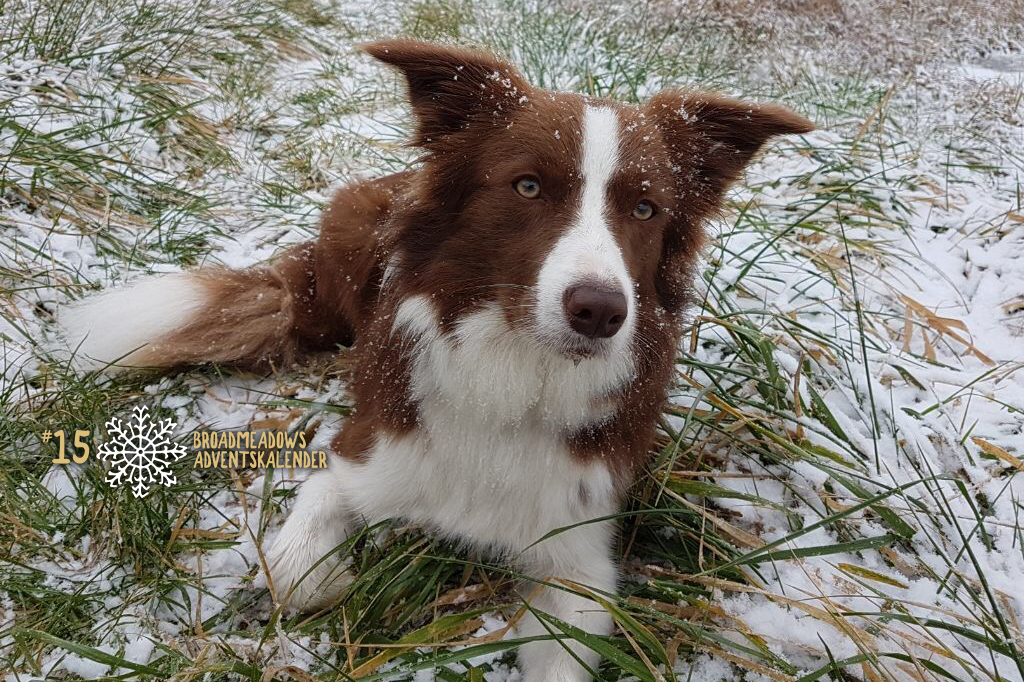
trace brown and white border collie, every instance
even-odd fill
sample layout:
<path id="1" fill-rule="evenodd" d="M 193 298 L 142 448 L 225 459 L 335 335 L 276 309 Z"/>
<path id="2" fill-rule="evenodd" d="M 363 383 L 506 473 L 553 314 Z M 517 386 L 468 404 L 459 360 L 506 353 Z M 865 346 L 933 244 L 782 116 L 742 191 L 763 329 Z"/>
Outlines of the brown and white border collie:
<path id="1" fill-rule="evenodd" d="M 302 609 L 325 606 L 343 594 L 346 567 L 328 556 L 355 524 L 399 517 L 508 560 L 548 586 L 532 592 L 532 608 L 591 633 L 608 633 L 613 625 L 608 613 L 573 584 L 609 594 L 617 588 L 613 522 L 586 522 L 615 514 L 650 445 L 669 383 L 696 260 L 704 239 L 703 223 L 719 209 L 724 192 L 770 136 L 810 131 L 811 123 L 786 109 L 693 92 L 668 91 L 638 106 L 533 88 L 513 66 L 487 53 L 402 39 L 366 45 L 365 51 L 403 73 L 416 122 L 413 144 L 424 152 L 415 169 L 342 188 L 323 217 L 319 240 L 290 249 L 266 265 L 246 270 L 208 269 L 150 278 L 74 305 L 61 318 L 71 345 L 88 366 L 168 367 L 205 361 L 278 368 L 308 353 L 353 344 L 357 360 L 350 386 L 356 409 L 331 443 L 336 456 L 303 484 L 290 515 L 268 551 L 271 581 L 281 602 Z M 521 668 L 525 682 L 586 681 L 598 655 L 573 643 L 541 639 L 520 648 Z M 523 638 L 549 634 L 546 625 L 529 615 L 518 629 Z M 551 529 L 573 527 L 539 542 Z"/>

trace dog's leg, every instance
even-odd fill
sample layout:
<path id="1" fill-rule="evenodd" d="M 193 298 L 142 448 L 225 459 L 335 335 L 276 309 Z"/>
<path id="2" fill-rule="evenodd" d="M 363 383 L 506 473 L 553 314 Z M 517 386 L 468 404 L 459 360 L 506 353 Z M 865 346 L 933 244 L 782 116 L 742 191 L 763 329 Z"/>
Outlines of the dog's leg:
<path id="1" fill-rule="evenodd" d="M 324 470 L 315 471 L 301 486 L 290 514 L 267 553 L 267 561 L 276 599 L 282 604 L 298 610 L 306 611 L 322 607 L 337 599 L 349 582 L 343 563 L 334 552 L 347 537 L 351 529 L 351 521 L 338 478 L 342 467 L 333 464 L 336 458 L 332 458 L 332 466 Z"/>
<path id="2" fill-rule="evenodd" d="M 612 619 L 601 605 L 577 592 L 615 593 L 618 569 L 611 557 L 609 539 L 603 543 L 598 540 L 595 544 L 584 547 L 576 542 L 577 553 L 571 570 L 559 570 L 555 567 L 559 562 L 551 562 L 545 575 L 543 564 L 534 568 L 535 577 L 551 586 L 542 587 L 536 583 L 524 585 L 524 591 L 532 608 L 591 634 L 604 635 L 612 631 Z M 600 659 L 597 653 L 564 635 L 557 624 L 544 622 L 531 614 L 526 615 L 517 635 L 525 637 L 553 634 L 562 639 L 533 642 L 523 645 L 519 653 L 519 660 L 524 682 L 587 682 L 593 678 L 577 659 L 596 672 Z M 566 583 L 574 583 L 584 589 L 574 588 Z"/>

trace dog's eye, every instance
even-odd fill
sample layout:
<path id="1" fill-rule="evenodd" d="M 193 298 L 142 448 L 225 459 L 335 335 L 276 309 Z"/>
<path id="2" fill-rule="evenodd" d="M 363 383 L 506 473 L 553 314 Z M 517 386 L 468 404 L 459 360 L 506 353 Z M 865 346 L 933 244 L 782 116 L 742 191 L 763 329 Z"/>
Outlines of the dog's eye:
<path id="1" fill-rule="evenodd" d="M 539 179 L 533 176 L 525 176 L 518 179 L 515 183 L 514 187 L 518 194 L 528 199 L 534 199 L 540 196 L 541 190 Z"/>
<path id="2" fill-rule="evenodd" d="M 653 204 L 645 200 L 641 200 L 632 211 L 632 215 L 636 220 L 645 221 L 649 219 L 654 215 L 655 211 Z"/>

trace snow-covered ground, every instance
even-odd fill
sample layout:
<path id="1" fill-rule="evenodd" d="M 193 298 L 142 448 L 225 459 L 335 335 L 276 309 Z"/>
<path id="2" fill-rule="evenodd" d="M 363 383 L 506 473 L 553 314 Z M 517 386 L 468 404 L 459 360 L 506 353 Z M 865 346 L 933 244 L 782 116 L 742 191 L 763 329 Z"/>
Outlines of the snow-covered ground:
<path id="1" fill-rule="evenodd" d="M 199 370 L 167 377 L 75 378 L 50 356 L 53 313 L 69 300 L 143 274 L 215 262 L 244 267 L 315 234 L 318 211 L 338 183 L 400 168 L 414 156 L 400 145 L 409 120 L 394 77 L 353 50 L 361 39 L 399 33 L 488 45 L 514 59 L 537 84 L 630 99 L 672 84 L 702 84 L 738 95 L 784 101 L 819 123 L 818 132 L 774 145 L 748 173 L 708 251 L 694 334 L 680 351 L 680 378 L 650 472 L 639 485 L 622 540 L 626 577 L 619 633 L 611 643 L 630 661 L 607 665 L 606 678 L 713 680 L 912 679 L 1024 680 L 1024 266 L 1024 53 L 994 4 L 986 20 L 934 22 L 934 7 L 893 22 L 875 51 L 862 33 L 874 5 L 859 1 L 827 16 L 828 31 L 789 5 L 744 16 L 698 4 L 608 8 L 580 0 L 554 6 L 418 2 L 161 4 L 136 12 L 126 4 L 15 4 L 0 17 L 0 352 L 3 356 L 0 505 L 0 669 L 11 680 L 78 677 L 262 679 L 389 671 L 398 679 L 433 680 L 438 658 L 477 646 L 472 679 L 516 680 L 512 657 L 494 646 L 517 602 L 497 571 L 460 565 L 458 552 L 404 530 L 373 529 L 356 552 L 359 578 L 346 608 L 309 619 L 277 619 L 259 578 L 260 545 L 276 531 L 295 481 L 258 471 L 229 476 L 178 468 L 178 485 L 137 502 L 104 486 L 101 465 L 49 466 L 55 450 L 38 440 L 43 429 L 91 429 L 99 442 L 103 423 L 141 403 L 177 422 L 179 432 L 269 425 L 310 430 L 321 446 L 343 417 L 345 362 L 269 378 Z M 350 645 L 402 638 L 411 643 L 456 642 L 459 646 L 397 649 Z"/>

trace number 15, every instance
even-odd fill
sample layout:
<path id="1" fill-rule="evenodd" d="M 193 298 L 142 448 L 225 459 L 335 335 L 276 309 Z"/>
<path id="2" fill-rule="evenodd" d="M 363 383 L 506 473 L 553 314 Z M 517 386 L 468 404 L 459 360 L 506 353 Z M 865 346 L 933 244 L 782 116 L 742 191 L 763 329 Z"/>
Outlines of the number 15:
<path id="1" fill-rule="evenodd" d="M 83 463 L 88 459 L 90 452 L 89 446 L 83 439 L 89 436 L 89 430 L 76 430 L 74 437 L 74 445 L 76 449 L 81 450 L 81 454 L 73 453 L 72 458 L 75 463 Z M 65 435 L 63 430 L 58 430 L 52 434 L 59 439 L 58 457 L 51 461 L 56 464 L 68 464 L 72 460 L 68 460 L 65 448 Z"/>

